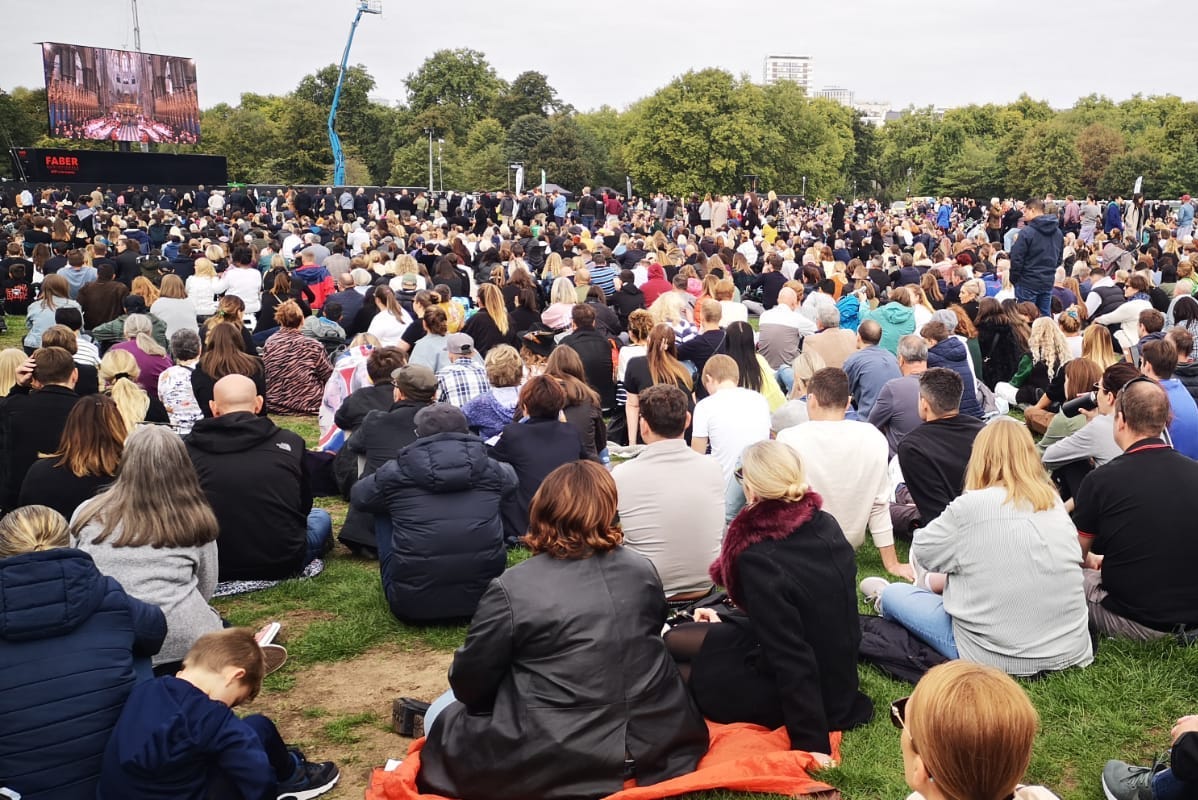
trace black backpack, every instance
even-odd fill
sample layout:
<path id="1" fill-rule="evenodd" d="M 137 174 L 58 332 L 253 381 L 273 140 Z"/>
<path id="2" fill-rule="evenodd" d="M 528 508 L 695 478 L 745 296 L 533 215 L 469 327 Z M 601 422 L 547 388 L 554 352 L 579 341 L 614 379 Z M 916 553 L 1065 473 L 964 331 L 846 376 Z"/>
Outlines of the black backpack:
<path id="1" fill-rule="evenodd" d="M 930 669 L 949 660 L 897 623 L 878 616 L 860 614 L 861 640 L 859 648 L 859 661 L 872 665 L 893 679 L 914 684 Z"/>

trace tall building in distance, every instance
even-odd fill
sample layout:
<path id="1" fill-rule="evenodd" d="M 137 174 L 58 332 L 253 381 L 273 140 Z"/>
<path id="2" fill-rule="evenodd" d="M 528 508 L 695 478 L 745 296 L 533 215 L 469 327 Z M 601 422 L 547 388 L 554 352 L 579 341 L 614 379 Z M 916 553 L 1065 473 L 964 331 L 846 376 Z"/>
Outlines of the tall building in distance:
<path id="1" fill-rule="evenodd" d="M 803 88 L 805 92 L 810 93 L 810 82 L 813 60 L 810 56 L 782 55 L 769 55 L 764 59 L 763 82 L 769 84 L 784 80 L 795 82 Z"/>

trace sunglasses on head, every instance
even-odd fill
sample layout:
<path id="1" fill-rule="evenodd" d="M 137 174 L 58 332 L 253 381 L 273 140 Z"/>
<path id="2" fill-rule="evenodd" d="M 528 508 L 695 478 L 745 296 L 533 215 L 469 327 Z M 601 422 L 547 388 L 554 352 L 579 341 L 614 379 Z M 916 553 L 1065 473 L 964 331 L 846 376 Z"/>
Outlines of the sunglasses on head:
<path id="1" fill-rule="evenodd" d="M 1123 414 L 1123 398 L 1129 387 L 1139 383 L 1145 383 L 1160 386 L 1155 380 L 1144 375 L 1140 375 L 1128 382 L 1116 393 L 1114 407 L 1116 414 Z"/>
<path id="2" fill-rule="evenodd" d="M 910 697 L 906 696 L 893 701 L 890 705 L 890 720 L 895 728 L 902 729 L 906 729 L 905 716 L 906 707 Z"/>
<path id="3" fill-rule="evenodd" d="M 737 467 L 734 471 L 734 475 L 735 479 L 739 482 L 743 482 L 744 476 L 743 467 Z"/>

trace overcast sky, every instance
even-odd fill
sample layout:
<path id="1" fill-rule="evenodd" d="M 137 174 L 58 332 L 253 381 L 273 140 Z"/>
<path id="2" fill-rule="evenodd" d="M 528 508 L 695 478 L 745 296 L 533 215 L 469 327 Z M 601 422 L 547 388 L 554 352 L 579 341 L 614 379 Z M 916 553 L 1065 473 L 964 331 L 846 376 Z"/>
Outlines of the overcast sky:
<path id="1" fill-rule="evenodd" d="M 836 85 L 855 90 L 857 100 L 888 100 L 894 108 L 1012 101 L 1024 92 L 1062 108 L 1093 92 L 1123 100 L 1135 93 L 1198 97 L 1198 51 L 1183 38 L 1168 42 L 1170 21 L 1187 17 L 1187 3 L 1170 0 L 1056 2 L 1002 6 L 977 0 L 957 4 L 885 1 L 749 3 L 718 0 L 608 0 L 604 2 L 515 4 L 493 0 L 458 0 L 418 3 L 383 0 L 383 16 L 365 16 L 355 39 L 351 62 L 365 65 L 378 83 L 374 97 L 403 101 L 404 79 L 438 48 L 470 47 L 483 52 L 501 77 L 510 80 L 526 69 L 544 72 L 563 100 L 584 111 L 606 104 L 622 108 L 688 70 L 715 66 L 761 79 L 763 58 L 769 54 L 805 54 L 814 57 L 813 88 Z M 209 0 L 195 4 L 145 0 L 139 6 L 144 51 L 192 57 L 196 60 L 201 107 L 237 102 L 240 92 L 286 93 L 307 73 L 339 60 L 356 6 L 356 0 Z M 2 0 L 6 42 L 0 64 L 0 88 L 43 85 L 40 40 L 133 49 L 132 16 L 126 0 L 59 0 L 46 4 Z"/>

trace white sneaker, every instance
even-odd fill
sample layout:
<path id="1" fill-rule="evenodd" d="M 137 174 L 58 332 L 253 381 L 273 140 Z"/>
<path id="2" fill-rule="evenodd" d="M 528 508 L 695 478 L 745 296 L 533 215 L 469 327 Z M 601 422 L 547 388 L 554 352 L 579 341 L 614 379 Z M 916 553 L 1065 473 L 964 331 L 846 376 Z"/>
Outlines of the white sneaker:
<path id="1" fill-rule="evenodd" d="M 863 579 L 859 584 L 859 588 L 865 599 L 871 603 L 876 610 L 880 611 L 881 597 L 883 590 L 891 584 L 883 578 L 876 576 L 872 576 Z"/>

